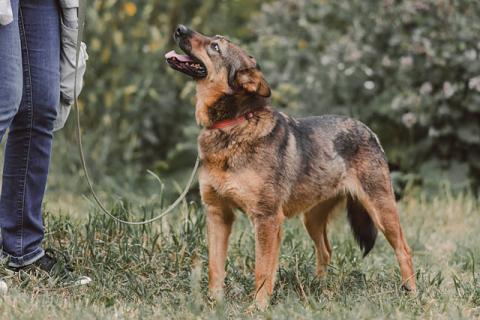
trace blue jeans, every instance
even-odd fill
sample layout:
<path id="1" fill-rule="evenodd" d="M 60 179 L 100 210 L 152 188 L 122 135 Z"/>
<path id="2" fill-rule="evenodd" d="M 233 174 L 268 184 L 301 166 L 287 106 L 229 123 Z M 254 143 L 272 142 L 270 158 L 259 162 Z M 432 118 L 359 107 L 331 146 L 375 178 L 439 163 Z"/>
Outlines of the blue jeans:
<path id="1" fill-rule="evenodd" d="M 58 0 L 11 0 L 15 21 L 5 26 L 0 26 L 0 140 L 9 128 L 4 158 L 2 189 L 0 201 L 0 220 L 3 254 L 9 257 L 11 266 L 18 267 L 33 263 L 45 254 L 41 246 L 44 236 L 44 229 L 42 217 L 42 202 L 45 190 L 50 160 L 53 124 L 56 117 L 56 107 L 59 102 L 60 88 L 59 58 L 60 54 L 60 16 Z"/>

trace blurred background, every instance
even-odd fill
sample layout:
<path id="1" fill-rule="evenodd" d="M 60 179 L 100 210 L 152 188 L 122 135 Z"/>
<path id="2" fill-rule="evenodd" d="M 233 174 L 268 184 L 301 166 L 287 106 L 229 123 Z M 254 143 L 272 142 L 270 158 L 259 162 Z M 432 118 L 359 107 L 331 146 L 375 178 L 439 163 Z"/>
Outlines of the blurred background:
<path id="1" fill-rule="evenodd" d="M 437 192 L 441 188 L 479 191 L 480 182 L 480 3 L 475 0 L 444 0 L 364 1 L 292 0 L 270 1 L 246 0 L 223 1 L 201 0 L 162 1 L 142 0 L 134 1 L 98 0 L 89 2 L 85 39 L 89 54 L 86 82 L 80 102 L 87 160 L 94 180 L 107 198 L 147 198 L 159 193 L 159 185 L 145 170 L 152 170 L 163 179 L 168 194 L 173 195 L 185 181 L 194 163 L 196 155 L 196 137 L 199 131 L 194 119 L 194 81 L 168 68 L 163 57 L 166 52 L 176 48 L 171 36 L 176 25 L 182 23 L 208 35 L 221 34 L 240 44 L 255 56 L 272 88 L 272 105 L 294 116 L 318 115 L 330 113 L 347 115 L 361 120 L 377 133 L 388 156 L 397 195 L 420 190 L 426 194 Z M 48 192 L 51 202 L 68 204 L 87 192 L 78 156 L 72 115 L 65 129 L 56 134 L 49 188 L 60 192 Z"/>

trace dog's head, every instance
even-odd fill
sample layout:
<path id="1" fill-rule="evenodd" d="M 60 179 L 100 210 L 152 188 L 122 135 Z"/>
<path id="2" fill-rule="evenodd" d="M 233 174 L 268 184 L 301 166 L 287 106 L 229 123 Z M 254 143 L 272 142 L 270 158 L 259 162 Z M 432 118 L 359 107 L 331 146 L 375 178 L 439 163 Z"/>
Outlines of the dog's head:
<path id="1" fill-rule="evenodd" d="M 196 81 L 197 89 L 196 115 L 198 123 L 208 125 L 208 108 L 212 106 L 220 99 L 226 95 L 255 95 L 261 97 L 270 97 L 270 89 L 255 59 L 239 47 L 232 43 L 224 37 L 220 36 L 208 37 L 179 24 L 174 33 L 174 39 L 186 55 L 181 55 L 172 50 L 165 55 L 167 63 L 174 69 L 190 76 Z"/>

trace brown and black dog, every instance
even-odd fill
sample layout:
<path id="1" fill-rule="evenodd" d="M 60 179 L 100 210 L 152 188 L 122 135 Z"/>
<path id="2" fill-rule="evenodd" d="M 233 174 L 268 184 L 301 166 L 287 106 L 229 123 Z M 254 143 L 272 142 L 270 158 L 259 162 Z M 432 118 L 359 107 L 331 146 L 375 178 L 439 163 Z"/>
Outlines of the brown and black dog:
<path id="1" fill-rule="evenodd" d="M 256 301 L 261 308 L 266 306 L 273 291 L 281 241 L 281 230 L 284 219 L 303 213 L 305 226 L 316 247 L 317 275 L 324 276 L 331 257 L 331 249 L 327 236 L 327 225 L 329 217 L 335 210 L 346 207 L 354 236 L 366 255 L 374 245 L 378 228 L 382 231 L 393 248 L 400 266 L 403 287 L 415 291 L 415 280 L 410 249 L 406 242 L 400 225 L 385 154 L 375 134 L 366 125 L 347 117 L 331 115 L 295 119 L 273 109 L 269 104 L 270 88 L 254 58 L 222 36 L 207 37 L 180 24 L 174 32 L 174 38 L 186 55 L 180 55 L 172 51 L 166 54 L 166 60 L 171 67 L 193 77 L 196 82 L 196 120 L 203 128 L 198 139 L 199 150 L 202 163 L 199 179 L 202 200 L 206 207 L 209 260 L 209 289 L 216 296 L 223 293 L 228 240 L 234 220 L 234 210 L 239 209 L 248 215 L 253 223 L 256 243 L 255 253 Z"/>

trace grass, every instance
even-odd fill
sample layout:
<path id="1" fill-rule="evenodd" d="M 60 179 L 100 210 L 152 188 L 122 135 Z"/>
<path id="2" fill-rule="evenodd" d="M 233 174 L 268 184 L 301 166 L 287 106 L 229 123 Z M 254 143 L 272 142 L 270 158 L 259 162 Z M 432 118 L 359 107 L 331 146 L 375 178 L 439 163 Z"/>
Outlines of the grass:
<path id="1" fill-rule="evenodd" d="M 226 298 L 224 302 L 215 304 L 207 298 L 207 254 L 205 238 L 205 218 L 203 210 L 196 203 L 185 204 L 161 222 L 143 227 L 119 225 L 91 208 L 87 218 L 79 219 L 56 210 L 46 214 L 46 245 L 65 251 L 71 257 L 77 270 L 92 277 L 94 281 L 90 286 L 79 288 L 62 288 L 35 279 L 12 277 L 6 279 L 10 286 L 10 293 L 0 298 L 0 319 L 218 319 L 226 318 L 309 319 L 317 318 L 340 319 L 412 319 L 468 319 L 480 317 L 480 212 L 478 200 L 467 194 L 453 195 L 446 192 L 430 199 L 419 196 L 406 198 L 400 202 L 401 218 L 407 238 L 413 250 L 419 291 L 415 297 L 406 294 L 400 290 L 399 270 L 393 252 L 381 234 L 374 249 L 364 260 L 354 241 L 344 216 L 337 217 L 330 226 L 329 233 L 333 249 L 333 259 L 325 280 L 315 278 L 315 261 L 313 245 L 298 218 L 286 221 L 277 282 L 271 306 L 267 311 L 250 314 L 247 310 L 252 301 L 254 260 L 254 242 L 251 225 L 244 215 L 240 215 L 234 227 L 227 265 Z M 128 204 L 116 205 L 115 213 L 127 218 Z M 145 216 L 149 216 L 158 203 L 152 202 L 142 210 Z"/>

